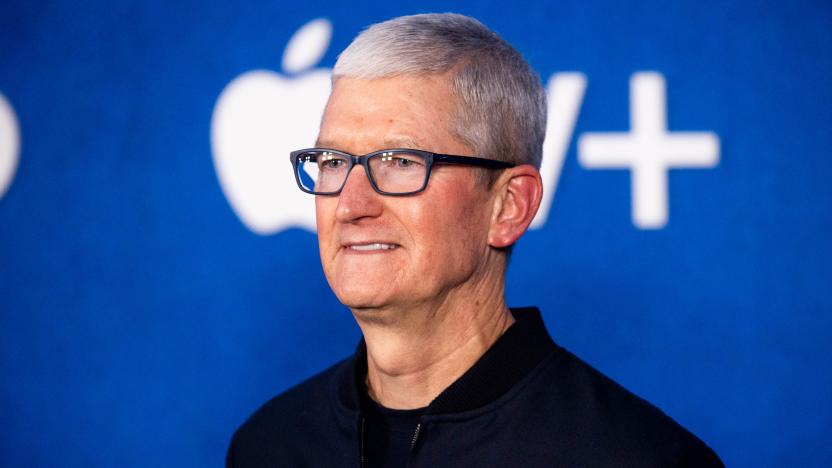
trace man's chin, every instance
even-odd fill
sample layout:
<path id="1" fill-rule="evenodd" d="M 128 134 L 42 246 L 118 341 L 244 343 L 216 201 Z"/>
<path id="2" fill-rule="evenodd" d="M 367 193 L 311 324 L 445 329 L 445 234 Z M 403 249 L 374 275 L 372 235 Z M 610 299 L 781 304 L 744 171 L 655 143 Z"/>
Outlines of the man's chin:
<path id="1" fill-rule="evenodd" d="M 395 306 L 395 302 L 388 294 L 381 294 L 380 288 L 374 288 L 374 291 L 360 291 L 352 290 L 339 292 L 336 295 L 341 303 L 350 309 L 354 316 L 359 322 L 370 323 L 389 323 L 398 308 Z"/>
<path id="2" fill-rule="evenodd" d="M 349 308 L 354 311 L 366 311 L 370 313 L 377 310 L 384 309 L 389 305 L 389 301 L 379 296 L 377 291 L 374 293 L 357 293 L 353 291 L 337 293 L 336 295 L 340 302 Z"/>
<path id="3" fill-rule="evenodd" d="M 400 327 L 407 323 L 412 319 L 413 315 L 408 313 L 407 308 L 392 306 L 385 306 L 381 307 L 367 307 L 357 308 L 349 307 L 352 313 L 359 326 L 366 332 L 366 326 L 391 329 Z"/>

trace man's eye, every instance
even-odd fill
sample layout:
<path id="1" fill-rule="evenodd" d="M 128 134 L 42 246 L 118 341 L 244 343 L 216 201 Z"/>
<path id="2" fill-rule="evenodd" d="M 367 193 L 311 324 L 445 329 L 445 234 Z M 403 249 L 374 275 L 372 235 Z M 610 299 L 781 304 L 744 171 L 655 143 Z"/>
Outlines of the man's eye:
<path id="1" fill-rule="evenodd" d="M 329 159 L 327 160 L 322 160 L 320 163 L 321 167 L 327 169 L 336 169 L 342 167 L 345 161 L 341 159 Z"/>
<path id="2" fill-rule="evenodd" d="M 415 168 L 421 166 L 421 162 L 416 159 L 404 157 L 392 157 L 388 159 L 390 160 L 395 168 L 406 169 Z"/>

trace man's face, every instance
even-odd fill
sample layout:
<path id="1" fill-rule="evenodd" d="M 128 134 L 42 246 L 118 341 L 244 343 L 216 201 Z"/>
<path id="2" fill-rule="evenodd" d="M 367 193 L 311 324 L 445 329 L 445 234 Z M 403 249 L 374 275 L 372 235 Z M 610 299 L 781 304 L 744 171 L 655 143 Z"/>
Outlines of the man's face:
<path id="1" fill-rule="evenodd" d="M 485 270 L 492 195 L 477 179 L 474 169 L 465 166 L 435 165 L 427 189 L 419 194 L 400 197 L 383 196 L 373 191 L 362 166 L 354 167 L 340 195 L 315 197 L 320 254 L 325 274 L 333 290 L 341 302 L 353 309 L 417 306 L 442 301 L 448 292 L 476 281 Z M 342 78 L 337 81 L 325 110 L 317 145 L 360 155 L 383 149 L 404 147 L 449 154 L 474 155 L 470 148 L 453 137 L 449 129 L 454 103 L 446 76 L 417 77 L 403 76 L 374 80 Z M 383 244 L 381 249 L 373 249 L 372 244 Z"/>

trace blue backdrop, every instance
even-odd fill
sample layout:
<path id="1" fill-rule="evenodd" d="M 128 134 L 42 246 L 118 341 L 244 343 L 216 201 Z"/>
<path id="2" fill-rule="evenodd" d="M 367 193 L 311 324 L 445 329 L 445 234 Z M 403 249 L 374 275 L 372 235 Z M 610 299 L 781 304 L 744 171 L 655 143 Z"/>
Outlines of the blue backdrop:
<path id="1" fill-rule="evenodd" d="M 508 277 L 509 304 L 540 306 L 554 339 L 697 433 L 732 466 L 832 466 L 832 298 L 831 187 L 832 102 L 832 7 L 828 2 L 566 1 L 527 4 L 499 2 L 424 2 L 416 8 L 385 2 L 139 2 L 10 0 L 0 4 L 0 460 L 3 467 L 220 466 L 231 433 L 261 402 L 350 353 L 360 335 L 350 315 L 333 297 L 320 270 L 316 241 L 300 198 L 279 198 L 286 175 L 257 159 L 272 152 L 282 170 L 290 170 L 282 149 L 304 132 L 292 119 L 323 97 L 320 81 L 294 93 L 278 94 L 328 72 L 338 54 L 365 25 L 403 14 L 453 10 L 478 17 L 521 50 L 548 85 L 554 131 L 547 143 L 547 213 L 517 246 Z M 638 121 L 659 135 L 637 151 L 603 144 L 612 136 L 642 136 Z M 260 76 L 261 89 L 250 85 L 237 105 L 231 91 Z"/>

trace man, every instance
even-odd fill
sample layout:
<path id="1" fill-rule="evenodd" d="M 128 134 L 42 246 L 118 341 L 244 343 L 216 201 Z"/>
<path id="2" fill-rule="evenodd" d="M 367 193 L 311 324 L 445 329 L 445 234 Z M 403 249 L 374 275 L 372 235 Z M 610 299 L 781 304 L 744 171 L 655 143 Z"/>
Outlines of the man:
<path id="1" fill-rule="evenodd" d="M 552 342 L 536 309 L 509 309 L 504 302 L 505 275 L 510 249 L 531 223 L 543 195 L 539 171 L 545 127 L 545 95 L 537 75 L 513 48 L 474 19 L 452 14 L 406 16 L 369 27 L 341 54 L 333 71 L 333 86 L 315 148 L 293 152 L 291 158 L 299 188 L 315 195 L 320 255 L 327 280 L 340 301 L 350 308 L 364 336 L 355 355 L 266 403 L 236 432 L 227 455 L 228 467 L 305 466 L 429 467 L 444 466 L 721 466 L 718 457 L 704 444 L 650 404 L 634 396 Z"/>

